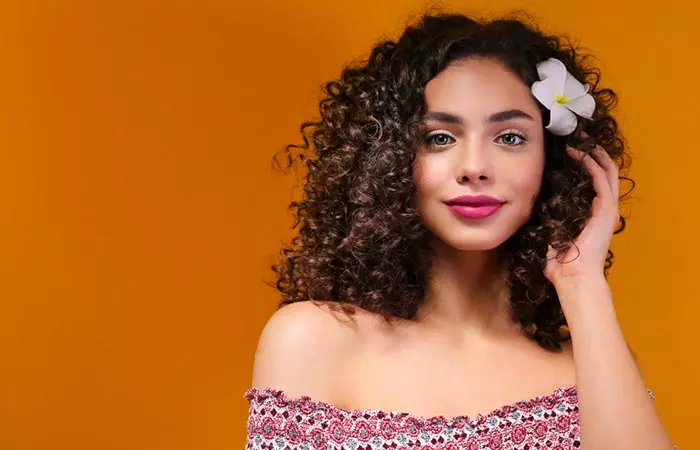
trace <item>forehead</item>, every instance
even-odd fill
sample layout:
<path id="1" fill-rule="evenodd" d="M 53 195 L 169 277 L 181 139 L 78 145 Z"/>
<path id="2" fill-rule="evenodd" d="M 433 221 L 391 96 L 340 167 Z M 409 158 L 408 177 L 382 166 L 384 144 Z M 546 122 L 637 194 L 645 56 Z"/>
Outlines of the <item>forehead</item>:
<path id="1" fill-rule="evenodd" d="M 539 115 L 539 110 L 528 86 L 523 83 L 520 78 L 509 70 L 501 63 L 493 59 L 479 58 L 472 58 L 452 63 L 427 84 L 425 90 L 425 100 L 429 110 L 446 110 L 467 115 L 471 113 L 483 115 L 502 110 L 513 109 L 521 109 L 533 115 Z"/>

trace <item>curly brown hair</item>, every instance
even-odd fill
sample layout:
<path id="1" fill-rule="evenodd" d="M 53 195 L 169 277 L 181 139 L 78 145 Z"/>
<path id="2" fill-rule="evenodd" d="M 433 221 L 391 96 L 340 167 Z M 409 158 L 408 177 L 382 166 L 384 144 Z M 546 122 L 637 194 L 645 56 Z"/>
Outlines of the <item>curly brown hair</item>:
<path id="1" fill-rule="evenodd" d="M 595 191 L 590 176 L 581 163 L 565 154 L 566 144 L 587 151 L 600 144 L 622 169 L 629 167 L 629 156 L 615 120 L 610 114 L 618 99 L 612 90 L 599 87 L 600 71 L 591 65 L 592 57 L 576 50 L 569 39 L 545 34 L 528 20 L 506 16 L 492 21 L 470 18 L 460 14 L 425 14 L 405 29 L 398 41 L 384 40 L 376 44 L 367 60 L 345 66 L 338 80 L 324 84 L 324 97 L 319 103 L 320 119 L 301 124 L 302 145 L 289 145 L 276 157 L 283 156 L 282 168 L 289 169 L 300 161 L 305 179 L 301 200 L 290 203 L 298 233 L 282 250 L 280 264 L 271 266 L 277 275 L 275 286 L 283 295 L 280 305 L 312 299 L 329 300 L 351 316 L 355 305 L 390 318 L 412 319 L 424 297 L 425 285 L 433 256 L 429 244 L 430 235 L 414 206 L 413 162 L 421 139 L 421 118 L 425 110 L 424 89 L 427 83 L 451 63 L 469 57 L 495 58 L 520 78 L 527 87 L 538 80 L 536 64 L 550 58 L 560 59 L 575 78 L 589 84 L 597 105 L 591 120 L 581 119 L 576 131 L 568 136 L 556 136 L 545 131 L 545 164 L 542 186 L 529 221 L 502 245 L 506 248 L 511 315 L 544 348 L 557 351 L 570 337 L 555 288 L 543 274 L 549 244 L 558 251 L 568 250 L 590 216 Z M 613 253 L 609 250 L 604 269 L 605 276 L 613 261 Z M 548 123 L 549 111 L 540 105 L 544 123 Z M 622 216 L 616 234 L 624 230 L 626 220 Z"/>

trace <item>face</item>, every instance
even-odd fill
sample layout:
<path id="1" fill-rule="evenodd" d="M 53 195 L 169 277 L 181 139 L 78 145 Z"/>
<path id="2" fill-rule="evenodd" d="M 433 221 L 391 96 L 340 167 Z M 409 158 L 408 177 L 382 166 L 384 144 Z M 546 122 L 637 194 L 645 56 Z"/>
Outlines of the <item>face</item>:
<path id="1" fill-rule="evenodd" d="M 417 188 L 416 204 L 428 229 L 441 241 L 458 250 L 491 250 L 502 244 L 527 222 L 540 189 L 544 165 L 544 133 L 541 114 L 529 88 L 503 65 L 495 60 L 471 58 L 454 63 L 431 80 L 425 88 L 426 112 L 424 119 L 423 142 L 416 155 L 413 178 Z M 490 196 L 499 203 L 493 206 L 476 206 L 473 199 L 453 200 L 462 196 Z M 487 216 L 474 219 L 475 215 Z"/>

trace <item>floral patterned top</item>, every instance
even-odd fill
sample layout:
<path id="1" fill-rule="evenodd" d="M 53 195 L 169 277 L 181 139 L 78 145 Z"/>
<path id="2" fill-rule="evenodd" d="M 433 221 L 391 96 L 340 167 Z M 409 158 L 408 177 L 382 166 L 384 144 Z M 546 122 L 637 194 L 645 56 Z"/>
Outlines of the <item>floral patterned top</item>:
<path id="1" fill-rule="evenodd" d="M 449 418 L 438 416 L 428 418 L 406 413 L 365 409 L 348 411 L 324 402 L 316 401 L 307 396 L 291 399 L 282 390 L 252 388 L 244 394 L 249 403 L 249 413 L 247 425 L 247 450 L 409 450 L 478 450 L 482 449 L 505 450 L 576 450 L 580 448 L 577 393 L 574 385 L 556 389 L 552 394 L 533 398 L 501 407 L 487 414 L 474 417 L 460 416 Z M 655 397 L 650 389 L 648 395 Z"/>

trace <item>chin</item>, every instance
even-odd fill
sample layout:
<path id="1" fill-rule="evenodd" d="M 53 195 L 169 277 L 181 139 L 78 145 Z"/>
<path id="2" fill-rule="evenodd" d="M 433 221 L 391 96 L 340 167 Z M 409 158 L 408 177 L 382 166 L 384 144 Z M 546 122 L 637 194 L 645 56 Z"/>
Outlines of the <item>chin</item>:
<path id="1" fill-rule="evenodd" d="M 435 235 L 445 246 L 461 251 L 491 251 L 501 246 L 510 236 L 500 233 L 494 233 L 493 230 L 483 230 L 483 233 L 472 233 L 468 236 L 442 235 Z"/>
<path id="2" fill-rule="evenodd" d="M 495 217 L 490 222 L 476 222 L 469 224 L 461 222 L 450 216 L 440 216 L 436 214 L 433 218 L 438 219 L 425 224 L 436 239 L 446 246 L 461 251 L 491 251 L 501 246 L 512 237 L 528 219 L 521 216 L 504 215 L 500 217 Z"/>
<path id="3" fill-rule="evenodd" d="M 492 241 L 481 241 L 473 240 L 465 242 L 466 241 L 457 242 L 451 246 L 457 250 L 462 251 L 490 251 L 495 249 L 501 246 L 506 240 Z"/>

